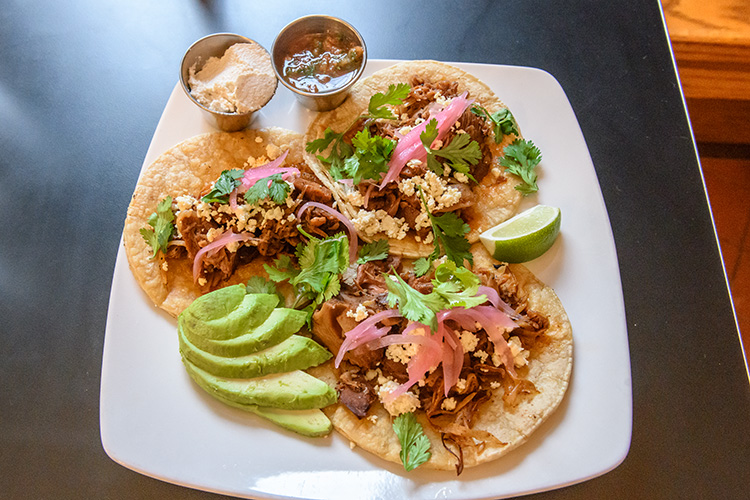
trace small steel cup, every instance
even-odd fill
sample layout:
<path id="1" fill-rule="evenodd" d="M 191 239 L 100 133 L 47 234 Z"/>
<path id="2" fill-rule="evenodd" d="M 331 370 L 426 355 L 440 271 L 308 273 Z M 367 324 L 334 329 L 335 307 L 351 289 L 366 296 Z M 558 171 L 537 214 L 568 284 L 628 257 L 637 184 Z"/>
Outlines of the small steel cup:
<path id="1" fill-rule="evenodd" d="M 190 100 L 200 108 L 204 117 L 209 123 L 223 131 L 231 132 L 245 129 L 250 123 L 254 115 L 254 111 L 243 113 L 235 113 L 221 112 L 210 109 L 198 102 L 190 93 L 189 76 L 190 69 L 195 65 L 195 72 L 199 71 L 211 57 L 221 57 L 229 47 L 237 43 L 257 43 L 250 39 L 236 34 L 226 33 L 216 33 L 204 37 L 194 42 L 186 52 L 181 62 L 180 81 L 183 89 Z"/>
<path id="2" fill-rule="evenodd" d="M 339 106 L 346 98 L 350 89 L 363 73 L 367 59 L 367 52 L 364 40 L 358 31 L 348 23 L 338 18 L 322 15 L 310 15 L 298 19 L 285 26 L 276 38 L 271 50 L 273 66 L 279 81 L 286 87 L 291 90 L 299 102 L 304 106 L 315 111 L 327 111 Z M 339 33 L 355 41 L 363 47 L 363 53 L 362 62 L 355 75 L 346 85 L 323 92 L 310 92 L 298 89 L 285 80 L 283 74 L 284 60 L 290 53 L 292 43 L 300 37 L 310 34 L 323 33 L 327 31 L 338 34 Z"/>

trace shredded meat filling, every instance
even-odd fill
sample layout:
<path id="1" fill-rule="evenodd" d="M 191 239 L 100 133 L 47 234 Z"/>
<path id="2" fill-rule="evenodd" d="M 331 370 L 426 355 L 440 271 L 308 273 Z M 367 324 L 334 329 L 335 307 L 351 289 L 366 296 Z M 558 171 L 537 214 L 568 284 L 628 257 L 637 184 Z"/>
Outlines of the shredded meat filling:
<path id="1" fill-rule="evenodd" d="M 507 407 L 515 407 L 523 398 L 538 392 L 533 384 L 524 377 L 524 366 L 516 366 L 516 376 L 512 377 L 501 362 L 496 365 L 494 345 L 484 330 L 480 329 L 475 333 L 478 345 L 470 352 L 466 352 L 458 383 L 445 394 L 442 368 L 433 370 L 419 383 L 418 398 L 431 426 L 440 434 L 447 449 L 456 456 L 458 472 L 463 468 L 463 449 L 467 447 L 481 448 L 489 444 L 503 444 L 488 432 L 473 428 L 473 422 L 482 405 L 494 397 L 501 397 Z M 430 276 L 417 277 L 402 265 L 399 259 L 390 257 L 387 261 L 370 262 L 359 267 L 354 284 L 344 286 L 342 292 L 350 297 L 345 304 L 330 301 L 323 306 L 332 317 L 322 324 L 333 325 L 333 341 L 323 339 L 332 331 L 322 331 L 319 322 L 321 312 L 316 313 L 313 333 L 336 353 L 346 332 L 358 324 L 346 315 L 360 304 L 367 304 L 368 311 L 375 312 L 382 309 L 387 294 L 383 274 L 393 268 L 412 287 L 425 294 L 433 290 Z M 367 381 L 364 376 L 371 370 L 379 370 L 379 375 L 402 383 L 407 380 L 406 365 L 384 355 L 384 347 L 371 352 L 373 356 L 366 362 L 356 350 L 346 354 L 340 369 L 345 382 L 338 384 L 342 402 L 361 419 L 368 414 L 361 409 L 375 403 L 375 381 Z M 510 333 L 518 337 L 524 349 L 533 350 L 546 341 L 544 334 L 549 325 L 548 319 L 535 311 L 527 309 L 522 287 L 507 266 L 499 266 L 497 270 L 478 273 L 483 284 L 495 288 L 503 300 L 518 312 L 516 320 L 520 326 Z M 396 319 L 382 325 L 391 327 L 391 333 L 400 333 L 409 323 L 404 319 Z M 447 327 L 459 330 L 459 326 L 449 321 Z M 347 328 L 342 323 L 342 316 L 351 322 Z M 368 385 L 368 393 L 361 384 Z"/>
<path id="2" fill-rule="evenodd" d="M 268 210 L 280 209 L 280 213 L 273 217 L 265 217 L 257 214 L 257 223 L 252 242 L 240 243 L 235 249 L 231 246 L 224 247 L 215 252 L 207 252 L 203 259 L 198 283 L 203 292 L 213 290 L 232 275 L 238 266 L 258 255 L 273 256 L 283 252 L 291 253 L 302 240 L 301 234 L 297 228 L 298 223 L 307 232 L 314 236 L 323 237 L 343 231 L 344 227 L 338 219 L 327 212 L 318 208 L 307 209 L 297 221 L 296 210 L 306 202 L 311 201 L 327 204 L 333 203 L 333 195 L 304 164 L 295 164 L 300 171 L 300 176 L 291 181 L 294 188 L 290 194 L 292 202 L 274 206 Z M 210 218 L 202 217 L 195 208 L 178 211 L 175 222 L 179 237 L 172 241 L 167 258 L 188 258 L 192 261 L 198 252 L 209 243 L 209 231 L 218 232 L 212 239 L 229 229 L 240 232 L 234 225 L 238 220 L 236 215 L 219 210 L 220 203 L 212 203 L 208 211 Z"/>

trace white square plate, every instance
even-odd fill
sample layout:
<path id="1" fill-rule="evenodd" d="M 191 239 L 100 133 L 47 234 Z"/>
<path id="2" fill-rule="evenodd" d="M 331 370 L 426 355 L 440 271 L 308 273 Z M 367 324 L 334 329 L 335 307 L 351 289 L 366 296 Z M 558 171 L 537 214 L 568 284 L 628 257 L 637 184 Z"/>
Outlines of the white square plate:
<path id="1" fill-rule="evenodd" d="M 393 500 L 446 498 L 457 499 L 499 498 L 558 488 L 598 476 L 617 466 L 625 458 L 630 444 L 632 417 L 629 351 L 618 263 L 609 221 L 592 161 L 573 111 L 562 88 L 550 73 L 530 68 L 475 64 L 456 64 L 486 82 L 512 110 L 526 138 L 533 140 L 544 154 L 539 169 L 539 193 L 525 199 L 522 209 L 540 202 L 562 208 L 562 231 L 550 252 L 527 264 L 534 274 L 555 289 L 570 316 L 574 337 L 574 363 L 570 388 L 560 408 L 522 446 L 496 461 L 464 471 L 462 475 L 418 469 L 407 473 L 400 467 L 356 449 L 336 433 L 326 438 L 308 439 L 282 430 L 254 416 L 223 405 L 203 393 L 192 382 L 181 365 L 174 319 L 153 306 L 131 275 L 123 248 L 118 252 L 109 305 L 103 359 L 100 404 L 101 437 L 106 452 L 116 462 L 148 476 L 194 488 L 249 498 L 313 498 L 317 499 L 388 498 Z M 177 85 L 167 104 L 143 164 L 148 165 L 169 147 L 196 134 L 213 131 Z M 280 86 L 274 98 L 257 117 L 253 127 L 278 126 L 304 132 L 313 113 L 299 106 L 287 89 Z M 368 74 L 396 62 L 368 61 Z"/>

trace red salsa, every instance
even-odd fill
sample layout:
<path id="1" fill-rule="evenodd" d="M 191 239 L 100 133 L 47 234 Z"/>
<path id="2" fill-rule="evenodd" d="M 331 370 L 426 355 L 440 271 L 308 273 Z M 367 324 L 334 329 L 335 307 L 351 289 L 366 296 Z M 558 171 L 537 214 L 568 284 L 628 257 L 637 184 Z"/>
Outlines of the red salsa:
<path id="1" fill-rule="evenodd" d="M 290 51 L 292 55 L 287 56 L 284 61 L 283 76 L 286 81 L 299 90 L 316 93 L 329 91 L 346 85 L 356 74 L 362 63 L 363 55 L 363 47 L 355 40 L 350 39 L 344 35 L 327 32 L 309 34 L 302 37 L 293 44 Z"/>

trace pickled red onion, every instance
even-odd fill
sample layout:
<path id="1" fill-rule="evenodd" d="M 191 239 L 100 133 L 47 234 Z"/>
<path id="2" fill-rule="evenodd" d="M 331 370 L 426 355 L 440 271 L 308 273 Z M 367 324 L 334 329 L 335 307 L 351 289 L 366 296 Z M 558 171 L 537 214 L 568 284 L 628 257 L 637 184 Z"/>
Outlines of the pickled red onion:
<path id="1" fill-rule="evenodd" d="M 297 219 L 309 208 L 314 207 L 323 210 L 337 218 L 337 219 L 343 223 L 347 230 L 349 238 L 349 260 L 350 264 L 355 262 L 358 248 L 358 238 L 356 229 L 351 221 L 345 216 L 336 210 L 324 204 L 317 202 L 305 202 L 298 210 L 296 215 Z"/>
<path id="2" fill-rule="evenodd" d="M 196 253 L 193 264 L 193 274 L 194 282 L 197 282 L 200 272 L 201 264 L 205 255 L 213 255 L 225 246 L 233 242 L 253 240 L 259 240 L 249 233 L 233 233 L 231 228 L 217 239 L 202 248 Z"/>
<path id="3" fill-rule="evenodd" d="M 463 364 L 463 359 L 464 351 L 463 347 L 454 331 L 446 326 L 444 322 L 440 322 L 438 328 L 444 328 L 444 338 L 447 340 L 443 342 L 442 358 L 444 385 L 444 393 L 447 398 L 450 388 L 454 386 L 458 381 Z"/>
<path id="4" fill-rule="evenodd" d="M 250 188 L 259 180 L 278 173 L 282 173 L 282 179 L 287 180 L 291 177 L 301 174 L 298 169 L 293 167 L 280 167 L 288 155 L 288 150 L 274 160 L 261 166 L 251 168 L 245 171 L 241 181 L 242 193 Z"/>
<path id="5" fill-rule="evenodd" d="M 432 118 L 437 119 L 438 133 L 436 140 L 442 140 L 448 131 L 474 100 L 467 99 L 468 92 L 464 92 L 459 96 L 452 99 L 448 106 L 426 121 L 415 127 L 400 139 L 393 152 L 389 165 L 389 169 L 378 188 L 382 190 L 385 185 L 396 179 L 407 162 L 414 159 L 424 162 L 428 156 L 419 135 L 426 129 L 427 125 Z"/>
<path id="6" fill-rule="evenodd" d="M 335 367 L 339 366 L 346 352 L 360 345 L 383 336 L 391 329 L 387 327 L 377 328 L 376 323 L 385 319 L 400 316 L 400 312 L 396 309 L 387 309 L 368 317 L 351 330 L 345 333 L 345 338 L 337 354 L 335 361 Z"/>
<path id="7" fill-rule="evenodd" d="M 511 306 L 501 299 L 498 292 L 494 288 L 486 286 L 479 286 L 477 295 L 483 294 L 486 295 L 490 303 L 497 308 L 506 314 L 512 319 L 517 319 L 521 316 Z"/>

